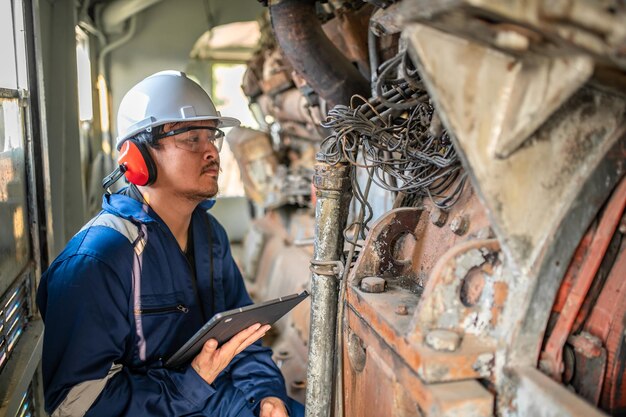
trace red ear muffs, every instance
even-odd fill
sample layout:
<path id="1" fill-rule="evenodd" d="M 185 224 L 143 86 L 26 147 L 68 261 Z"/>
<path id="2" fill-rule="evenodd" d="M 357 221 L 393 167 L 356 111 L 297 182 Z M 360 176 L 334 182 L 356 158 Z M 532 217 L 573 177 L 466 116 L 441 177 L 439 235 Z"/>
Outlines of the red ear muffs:
<path id="1" fill-rule="evenodd" d="M 142 186 L 152 184 L 156 179 L 157 173 L 156 166 L 145 145 L 132 139 L 125 141 L 120 150 L 120 155 L 118 159 L 118 164 L 122 167 L 126 179 L 131 183 Z"/>

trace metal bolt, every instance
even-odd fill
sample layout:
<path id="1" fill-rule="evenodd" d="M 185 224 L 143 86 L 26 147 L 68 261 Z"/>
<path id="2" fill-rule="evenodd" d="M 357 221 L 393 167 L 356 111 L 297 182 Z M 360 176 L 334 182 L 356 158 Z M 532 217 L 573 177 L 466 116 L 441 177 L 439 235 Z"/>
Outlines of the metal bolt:
<path id="1" fill-rule="evenodd" d="M 444 329 L 437 329 L 429 332 L 426 336 L 425 340 L 427 345 L 433 349 L 439 351 L 443 351 L 452 352 L 456 350 L 460 346 L 461 340 L 461 336 L 457 333 L 453 331 Z"/>
<path id="2" fill-rule="evenodd" d="M 618 229 L 621 234 L 626 234 L 626 219 L 622 219 L 619 225 L 619 227 Z"/>
<path id="3" fill-rule="evenodd" d="M 450 224 L 450 229 L 456 234 L 460 236 L 464 235 L 467 231 L 469 227 L 469 221 L 468 216 L 464 215 L 459 215 L 454 218 Z"/>
<path id="4" fill-rule="evenodd" d="M 386 282 L 385 279 L 378 277 L 366 277 L 361 280 L 360 287 L 362 291 L 372 293 L 381 293 L 385 291 L 385 286 Z"/>
<path id="5" fill-rule="evenodd" d="M 446 222 L 448 217 L 448 213 L 447 212 L 440 209 L 434 209 L 430 214 L 430 220 L 434 225 L 438 227 L 442 227 L 444 226 Z"/>
<path id="6" fill-rule="evenodd" d="M 395 310 L 395 314 L 399 315 L 404 316 L 408 315 L 408 308 L 406 304 L 400 304 L 398 305 L 397 305 Z"/>

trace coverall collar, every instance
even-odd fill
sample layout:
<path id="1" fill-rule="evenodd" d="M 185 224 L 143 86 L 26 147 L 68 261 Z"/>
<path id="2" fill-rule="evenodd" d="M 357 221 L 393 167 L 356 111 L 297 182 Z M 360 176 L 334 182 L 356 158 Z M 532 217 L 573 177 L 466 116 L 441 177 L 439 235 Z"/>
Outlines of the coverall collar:
<path id="1" fill-rule="evenodd" d="M 151 207 L 147 206 L 147 212 L 144 208 L 144 203 L 121 193 L 111 194 L 104 194 L 102 206 L 103 210 L 128 220 L 141 223 L 148 223 L 155 222 L 164 223 L 157 214 Z M 201 209 L 203 211 L 210 209 L 215 203 L 215 199 L 202 201 L 195 210 Z"/>

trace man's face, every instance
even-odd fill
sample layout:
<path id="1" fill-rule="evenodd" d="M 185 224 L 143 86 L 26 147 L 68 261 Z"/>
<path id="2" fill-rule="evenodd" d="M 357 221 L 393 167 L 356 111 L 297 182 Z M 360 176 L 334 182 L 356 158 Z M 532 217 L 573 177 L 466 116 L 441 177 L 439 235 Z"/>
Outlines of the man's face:
<path id="1" fill-rule="evenodd" d="M 208 139 L 216 132 L 200 129 L 196 129 L 163 138 L 159 140 L 160 147 L 157 149 L 149 148 L 157 166 L 157 179 L 152 187 L 168 191 L 174 195 L 183 197 L 195 202 L 199 202 L 216 195 L 218 191 L 219 161 L 219 153 L 215 145 Z M 189 122 L 166 124 L 164 128 L 164 133 L 181 130 L 190 126 L 216 127 L 216 121 Z M 192 151 L 189 143 L 195 143 Z"/>

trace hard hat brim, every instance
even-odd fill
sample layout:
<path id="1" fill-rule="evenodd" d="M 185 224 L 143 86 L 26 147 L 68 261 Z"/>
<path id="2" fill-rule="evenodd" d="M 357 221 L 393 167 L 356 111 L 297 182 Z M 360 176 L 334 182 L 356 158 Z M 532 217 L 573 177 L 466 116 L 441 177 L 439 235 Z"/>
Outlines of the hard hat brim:
<path id="1" fill-rule="evenodd" d="M 196 117 L 190 117 L 182 119 L 160 120 L 156 123 L 141 127 L 141 128 L 134 129 L 128 132 L 122 137 L 116 138 L 116 148 L 119 150 L 125 141 L 143 131 L 170 123 L 177 123 L 195 121 L 215 120 L 218 121 L 217 127 L 222 128 L 240 126 L 240 121 L 237 119 L 232 117 L 216 116 L 198 116 Z"/>

